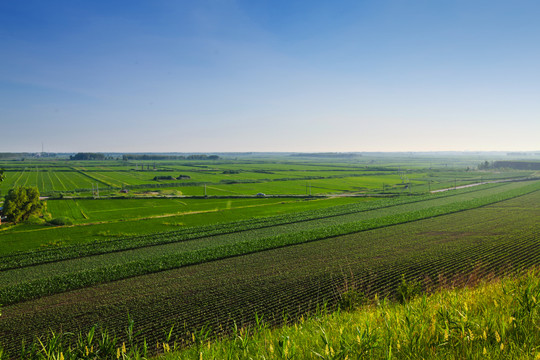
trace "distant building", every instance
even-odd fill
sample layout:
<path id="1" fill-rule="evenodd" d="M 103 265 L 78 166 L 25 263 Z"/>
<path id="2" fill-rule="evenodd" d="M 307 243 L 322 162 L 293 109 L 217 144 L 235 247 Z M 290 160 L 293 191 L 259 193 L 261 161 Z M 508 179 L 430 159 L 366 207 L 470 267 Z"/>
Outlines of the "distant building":
<path id="1" fill-rule="evenodd" d="M 259 197 L 264 197 L 267 196 L 263 193 L 257 193 L 256 196 Z"/>
<path id="2" fill-rule="evenodd" d="M 123 189 L 119 192 L 122 193 L 127 193 L 130 191 L 127 189 Z"/>

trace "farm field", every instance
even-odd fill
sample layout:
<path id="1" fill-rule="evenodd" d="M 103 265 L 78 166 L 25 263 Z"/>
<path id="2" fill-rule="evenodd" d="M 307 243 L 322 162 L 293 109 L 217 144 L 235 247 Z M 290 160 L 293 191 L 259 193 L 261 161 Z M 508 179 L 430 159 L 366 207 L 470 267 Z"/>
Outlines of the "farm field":
<path id="1" fill-rule="evenodd" d="M 74 277 L 76 273 L 83 271 L 96 271 L 96 269 L 117 267 L 122 265 L 127 266 L 133 262 L 156 262 L 165 257 L 189 257 L 189 253 L 195 253 L 202 250 L 207 251 L 224 247 L 231 247 L 236 244 L 250 242 L 256 240 L 268 242 L 265 238 L 282 234 L 289 235 L 307 230 L 323 233 L 329 228 L 345 224 L 353 224 L 359 222 L 368 226 L 376 224 L 389 217 L 395 217 L 399 219 L 404 215 L 424 210 L 428 210 L 442 207 L 446 205 L 457 204 L 464 201 L 483 196 L 475 192 L 412 203 L 387 207 L 326 218 L 297 222 L 265 228 L 238 232 L 220 236 L 204 237 L 187 241 L 182 239 L 169 241 L 163 245 L 157 245 L 131 250 L 70 260 L 12 270 L 0 274 L 0 283 L 6 286 L 17 285 L 42 279 L 52 278 L 59 275 Z M 482 191 L 492 195 L 505 192 L 514 188 L 519 188 L 524 186 L 518 182 Z M 8 299 L 3 298 L 2 302 L 7 303 Z M 0 295 L 5 289 L 0 287 Z M 59 282 L 58 277 L 51 281 Z M 434 212 L 428 211 L 429 216 Z M 66 250 L 60 249 L 64 254 Z"/>
<path id="2" fill-rule="evenodd" d="M 94 161 L 40 160 L 0 162 L 0 168 L 5 168 L 6 180 L 1 183 L 2 195 L 15 186 L 36 186 L 42 192 L 45 209 L 42 217 L 17 224 L 5 223 L 0 226 L 0 347 L 16 353 L 21 343 L 50 330 L 76 332 L 98 323 L 123 338 L 128 313 L 148 342 L 160 341 L 174 324 L 171 336 L 182 344 L 190 344 L 191 334 L 205 326 L 215 334 L 228 333 L 235 322 L 239 327 L 252 323 L 256 314 L 264 317 L 270 325 L 280 325 L 286 316 L 291 320 L 324 306 L 330 311 L 338 306 L 345 290 L 353 288 L 366 294 L 392 297 L 402 276 L 423 281 L 426 291 L 450 283 L 460 284 L 470 277 L 498 275 L 518 271 L 538 263 L 540 254 L 538 246 L 540 181 L 538 172 L 501 169 L 476 170 L 476 158 L 416 158 L 379 156 L 333 159 L 278 155 L 209 161 Z M 459 189 L 470 183 L 478 186 Z M 452 190 L 434 193 L 438 189 Z"/>
<path id="3" fill-rule="evenodd" d="M 133 219 L 122 215 L 125 199 L 113 200 L 81 200 L 90 203 L 89 207 L 95 208 L 102 201 L 113 210 L 110 218 L 97 222 L 91 219 L 75 218 L 75 226 L 51 226 L 22 224 L 3 229 L 0 233 L 0 254 L 6 254 L 16 251 L 24 251 L 61 245 L 79 244 L 118 238 L 178 230 L 187 227 L 192 227 L 240 220 L 248 218 L 292 213 L 305 210 L 325 208 L 345 204 L 351 204 L 368 201 L 377 201 L 369 198 L 349 198 L 337 197 L 311 200 L 282 198 L 277 201 L 273 199 L 222 199 L 218 201 L 211 199 L 178 199 L 199 209 L 195 211 L 190 207 L 178 216 L 175 199 L 136 199 L 132 200 L 137 207 L 144 207 L 140 211 L 132 210 Z M 58 212 L 53 212 L 54 216 L 79 216 L 78 208 L 72 207 L 74 200 L 49 200 L 48 204 L 53 203 L 52 208 Z M 156 202 L 163 205 L 156 210 L 144 205 Z M 97 212 L 96 215 L 103 219 L 103 214 Z M 171 208 L 175 208 L 173 214 L 167 211 Z M 155 214 L 159 210 L 161 215 L 148 215 Z M 131 211 L 126 210 L 126 215 Z"/>
<path id="4" fill-rule="evenodd" d="M 0 284 L 5 284 L 0 290 L 0 300 L 6 305 L 10 299 L 3 294 L 13 294 L 14 288 L 23 288 L 39 283 L 39 288 L 50 288 L 68 280 L 70 284 L 77 277 L 84 276 L 87 282 L 102 282 L 105 278 L 98 277 L 95 281 L 89 279 L 90 273 L 111 273 L 106 280 L 117 279 L 133 275 L 131 269 L 136 268 L 136 274 L 140 274 L 146 266 L 148 272 L 162 270 L 169 259 L 196 258 L 200 252 L 212 254 L 212 260 L 231 255 L 230 250 L 240 246 L 245 249 L 233 255 L 238 255 L 259 250 L 256 244 L 252 250 L 251 243 L 272 244 L 272 240 L 279 235 L 294 239 L 292 243 L 303 242 L 325 238 L 318 234 L 325 234 L 335 228 L 337 234 L 357 231 L 359 229 L 379 227 L 383 224 L 395 224 L 443 213 L 469 208 L 466 202 L 476 199 L 501 194 L 503 198 L 513 190 L 536 189 L 539 187 L 525 186 L 521 183 L 511 183 L 481 191 L 469 192 L 459 195 L 430 199 L 422 201 L 336 216 L 273 226 L 266 228 L 235 232 L 227 235 L 196 238 L 186 242 L 184 238 L 174 239 L 175 234 L 171 234 L 172 240 L 167 240 L 167 234 L 163 234 L 165 242 L 163 246 L 153 243 L 151 247 L 144 247 L 106 254 L 22 268 L 0 273 Z M 277 241 L 277 246 L 291 244 L 286 241 Z M 151 263 L 161 263 L 156 269 Z M 120 269 L 124 269 L 125 274 L 117 274 Z M 172 267 L 184 265 L 182 262 L 177 265 L 173 262 Z M 73 285 L 60 285 L 62 289 Z M 350 229 L 346 228 L 340 229 L 344 225 L 349 225 Z M 67 249 L 60 249 L 59 252 L 65 253 Z M 50 285 L 43 285 L 44 280 Z M 264 249 L 273 247 L 268 245 Z"/>
<path id="5" fill-rule="evenodd" d="M 154 216 L 171 216 L 201 212 L 218 211 L 237 208 L 244 208 L 301 202 L 302 200 L 291 198 L 236 199 L 214 199 L 210 198 L 203 201 L 190 199 L 175 198 L 171 199 L 163 198 L 143 198 L 139 199 L 126 199 L 114 200 L 102 199 L 98 200 L 88 199 L 47 200 L 47 208 L 52 217 L 67 216 L 79 223 L 105 221 L 116 221 L 130 219 L 146 218 Z"/>
<path id="6" fill-rule="evenodd" d="M 21 339 L 46 332 L 48 328 L 85 329 L 98 322 L 110 329 L 124 328 L 128 312 L 150 344 L 163 338 L 163 333 L 175 325 L 173 332 L 175 339 L 188 338 L 186 331 L 195 331 L 205 324 L 218 332 L 230 330 L 234 321 L 240 326 L 254 321 L 253 313 L 257 313 L 273 324 L 281 323 L 285 312 L 291 320 L 326 303 L 330 310 L 339 303 L 340 293 L 353 286 L 368 294 L 391 295 L 403 273 L 410 279 L 424 279 L 424 286 L 433 287 L 454 282 L 463 283 L 471 276 L 496 275 L 519 270 L 538 263 L 540 255 L 538 239 L 540 227 L 537 221 L 540 215 L 540 190 L 528 194 L 478 208 L 402 224 L 265 251 L 127 279 L 29 301 L 4 307 L 0 325 L 0 336 L 10 344 L 20 344 Z"/>
<path id="7" fill-rule="evenodd" d="M 532 171 L 469 171 L 472 161 L 451 163 L 457 159 L 445 159 L 446 163 L 432 162 L 420 169 L 417 159 L 405 159 L 401 164 L 385 157 L 338 163 L 323 159 L 313 160 L 304 160 L 282 157 L 275 161 L 235 160 L 223 160 L 207 162 L 165 161 L 144 161 L 138 162 L 114 160 L 104 161 L 37 160 L 21 162 L 0 162 L 0 168 L 6 168 L 6 180 L 0 184 L 0 190 L 4 193 L 14 186 L 36 186 L 43 195 L 56 197 L 62 195 L 92 196 L 92 189 L 100 188 L 100 196 L 127 196 L 118 192 L 127 187 L 136 196 L 151 193 L 173 193 L 177 195 L 200 196 L 205 194 L 205 183 L 207 195 L 254 195 L 260 192 L 269 194 L 294 195 L 352 193 L 372 193 L 387 192 L 400 193 L 404 191 L 420 193 L 440 188 L 502 178 L 526 177 L 532 175 Z M 468 167 L 456 169 L 457 164 Z M 410 183 L 412 188 L 406 186 Z"/>

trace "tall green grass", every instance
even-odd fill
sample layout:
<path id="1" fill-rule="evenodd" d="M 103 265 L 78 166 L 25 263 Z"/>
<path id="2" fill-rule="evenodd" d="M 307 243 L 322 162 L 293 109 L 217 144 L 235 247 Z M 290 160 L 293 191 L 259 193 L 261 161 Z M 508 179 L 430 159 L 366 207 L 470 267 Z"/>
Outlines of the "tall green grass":
<path id="1" fill-rule="evenodd" d="M 277 329 L 269 327 L 262 318 L 257 317 L 253 326 L 240 327 L 235 324 L 220 338 L 211 337 L 211 329 L 204 327 L 190 334 L 191 341 L 187 344 L 172 337 L 172 329 L 162 329 L 162 337 L 154 344 L 149 344 L 141 335 L 132 319 L 128 317 L 127 325 L 123 333 L 115 334 L 94 326 L 84 333 L 46 333 L 22 347 L 18 354 L 10 354 L 11 358 L 39 360 L 102 359 L 139 359 L 158 358 L 162 360 L 199 359 L 536 359 L 540 358 L 540 273 L 537 268 L 517 276 L 478 284 L 474 288 L 447 289 L 431 294 L 420 294 L 401 303 L 375 297 L 366 304 L 349 311 L 339 310 L 331 313 L 323 309 Z M 0 360 L 8 359 L 8 354 L 0 348 Z"/>

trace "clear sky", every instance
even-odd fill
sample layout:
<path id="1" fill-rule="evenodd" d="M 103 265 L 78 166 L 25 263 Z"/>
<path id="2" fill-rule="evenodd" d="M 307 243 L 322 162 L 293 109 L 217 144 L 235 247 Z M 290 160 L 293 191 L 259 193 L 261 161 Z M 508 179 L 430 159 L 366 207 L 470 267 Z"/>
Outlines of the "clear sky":
<path id="1" fill-rule="evenodd" d="M 247 0 L 243 1 L 87 0 L 4 0 L 0 2 L 0 151 L 41 151 L 42 141 L 49 152 L 95 151 L 138 152 L 287 151 L 344 151 L 540 150 L 540 1 L 412 0 L 333 1 L 327 0 Z"/>

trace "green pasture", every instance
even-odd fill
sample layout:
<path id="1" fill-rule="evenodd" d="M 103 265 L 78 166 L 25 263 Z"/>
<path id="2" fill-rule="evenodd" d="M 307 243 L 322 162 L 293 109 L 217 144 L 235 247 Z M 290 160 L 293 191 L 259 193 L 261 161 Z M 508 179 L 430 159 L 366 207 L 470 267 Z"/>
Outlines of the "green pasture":
<path id="1" fill-rule="evenodd" d="M 56 191 L 68 191 L 78 189 L 91 188 L 94 180 L 80 173 L 70 170 L 46 169 L 26 168 L 21 171 L 6 171 L 6 180 L 1 183 L 0 188 L 4 194 L 11 188 L 19 186 L 36 186 L 41 192 Z"/>
<path id="2" fill-rule="evenodd" d="M 106 218 L 107 214 L 91 210 L 107 204 L 112 211 L 108 219 L 92 223 L 92 219 L 84 219 L 80 214 L 80 209 L 73 199 L 48 201 L 48 207 L 52 208 L 55 216 L 77 216 L 74 226 L 56 226 L 22 224 L 14 226 L 4 225 L 0 228 L 0 255 L 39 248 L 53 247 L 62 244 L 74 244 L 105 240 L 126 236 L 133 236 L 175 230 L 185 227 L 207 225 L 216 223 L 234 221 L 256 217 L 284 214 L 313 209 L 364 201 L 378 201 L 373 199 L 361 198 L 337 198 L 306 200 L 302 199 L 280 199 L 276 201 L 261 199 L 229 199 L 223 199 L 217 202 L 211 199 L 193 199 L 189 202 L 182 200 L 194 209 L 206 209 L 206 211 L 196 210 L 187 210 L 184 214 L 168 213 L 170 209 L 176 210 L 178 203 L 175 199 L 136 199 L 131 201 L 122 199 L 110 200 L 82 200 L 82 206 L 87 207 L 88 214 L 93 214 L 101 219 Z M 147 205 L 155 202 L 161 202 L 161 211 L 157 217 L 148 217 L 140 219 L 141 212 L 157 214 Z M 122 208 L 130 204 L 140 210 L 132 211 L 136 218 L 130 218 L 122 214 Z M 113 215 L 118 217 L 113 220 Z"/>
<path id="3" fill-rule="evenodd" d="M 141 198 L 137 199 L 74 199 L 52 200 L 47 201 L 47 208 L 53 218 L 63 216 L 71 217 L 76 223 L 110 221 L 114 221 L 162 216 L 180 215 L 195 212 L 206 212 L 228 210 L 238 208 L 247 208 L 290 203 L 299 203 L 301 200 L 294 199 L 272 198 L 234 199 L 196 199 L 166 198 Z"/>
<path id="4" fill-rule="evenodd" d="M 41 160 L 10 162 L 1 162 L 0 166 L 6 169 L 6 180 L 0 184 L 0 190 L 4 195 L 11 188 L 17 186 L 36 186 L 45 195 L 57 195 L 61 192 L 72 192 L 79 189 L 87 189 L 81 193 L 89 197 L 92 186 L 99 186 L 101 195 L 117 193 L 123 186 L 133 186 L 137 188 L 160 189 L 169 185 L 187 195 L 204 195 L 202 184 L 207 183 L 207 195 L 253 195 L 259 192 L 271 194 L 307 194 L 311 183 L 311 194 L 332 194 L 336 193 L 382 191 L 383 183 L 387 192 L 400 192 L 405 188 L 399 184 L 412 183 L 414 192 L 426 192 L 430 189 L 450 187 L 455 183 L 459 185 L 484 180 L 529 176 L 532 172 L 522 171 L 476 171 L 475 166 L 481 162 L 473 157 L 408 157 L 404 155 L 371 155 L 352 160 L 312 158 L 305 159 L 276 154 L 273 158 L 251 159 L 225 159 L 217 161 L 123 161 L 119 160 L 97 161 Z M 188 175 L 191 179 L 179 180 L 153 180 L 157 176 Z M 181 186 L 196 183 L 195 187 Z M 115 190 L 109 191 L 109 186 Z"/>
<path id="5" fill-rule="evenodd" d="M 224 183 L 216 184 L 210 184 L 206 186 L 207 195 L 254 195 L 258 193 L 263 193 L 269 195 L 281 195 L 285 194 L 298 195 L 305 195 L 310 193 L 310 187 L 312 195 L 329 195 L 333 194 L 376 191 L 381 191 L 383 184 L 386 186 L 396 186 L 402 184 L 402 180 L 399 175 L 376 175 L 374 176 L 365 176 L 323 179 L 296 180 L 280 181 L 273 181 L 257 183 L 244 183 L 228 184 Z M 199 186 L 187 187 L 177 187 L 185 195 L 204 195 L 204 186 Z"/>

